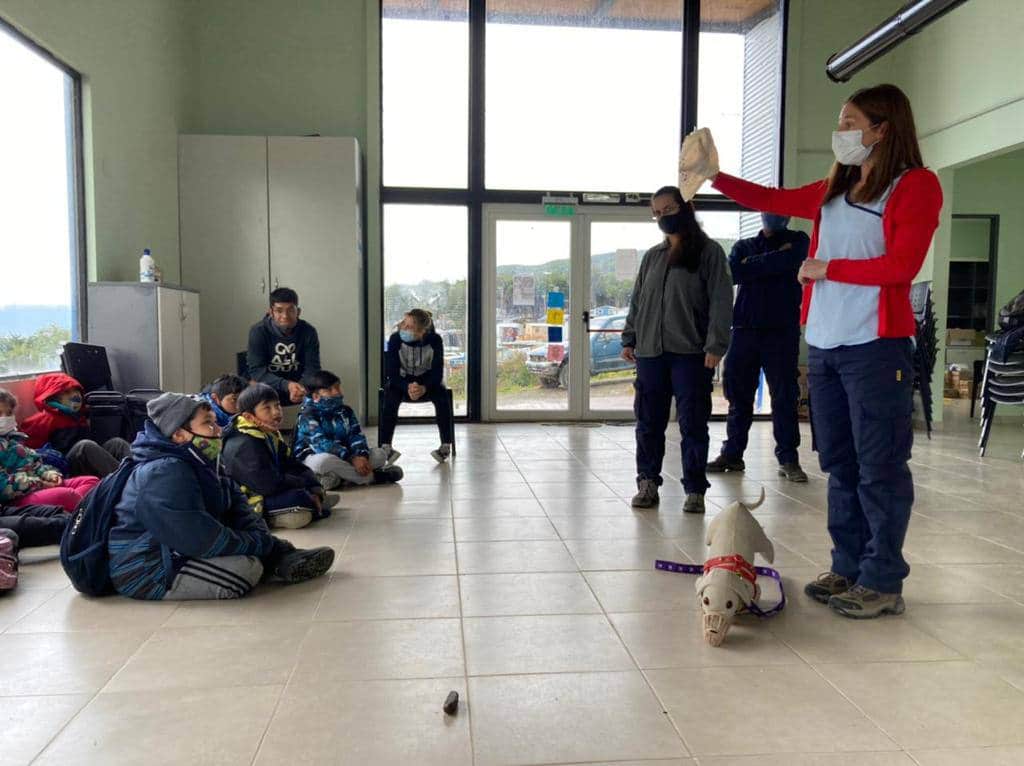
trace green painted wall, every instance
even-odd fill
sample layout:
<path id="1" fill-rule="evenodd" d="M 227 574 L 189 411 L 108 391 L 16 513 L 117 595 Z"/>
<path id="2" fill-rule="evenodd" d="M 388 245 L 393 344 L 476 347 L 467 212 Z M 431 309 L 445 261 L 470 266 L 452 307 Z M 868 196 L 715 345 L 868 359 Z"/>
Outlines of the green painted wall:
<path id="1" fill-rule="evenodd" d="M 169 282 L 177 279 L 180 273 L 178 252 L 177 133 L 189 123 L 193 57 L 190 53 L 189 0 L 0 0 L 0 17 L 79 71 L 83 75 L 87 220 L 89 249 L 89 275 L 91 279 L 128 280 L 138 279 L 138 259 L 144 247 L 151 247 Z"/>

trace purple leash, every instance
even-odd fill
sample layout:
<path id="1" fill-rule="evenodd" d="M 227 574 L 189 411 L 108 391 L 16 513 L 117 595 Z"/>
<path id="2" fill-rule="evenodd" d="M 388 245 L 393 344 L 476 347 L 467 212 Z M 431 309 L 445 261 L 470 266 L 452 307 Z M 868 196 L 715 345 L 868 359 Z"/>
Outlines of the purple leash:
<path id="1" fill-rule="evenodd" d="M 767 567 L 754 567 L 756 575 L 769 577 L 778 583 L 780 594 L 780 601 L 774 606 L 767 610 L 762 610 L 757 604 L 753 602 L 745 607 L 748 612 L 760 618 L 770 617 L 782 611 L 786 603 L 786 599 L 780 574 L 777 570 Z M 655 569 L 677 573 L 699 575 L 704 573 L 703 565 L 697 564 L 687 564 L 664 560 L 655 560 Z"/>

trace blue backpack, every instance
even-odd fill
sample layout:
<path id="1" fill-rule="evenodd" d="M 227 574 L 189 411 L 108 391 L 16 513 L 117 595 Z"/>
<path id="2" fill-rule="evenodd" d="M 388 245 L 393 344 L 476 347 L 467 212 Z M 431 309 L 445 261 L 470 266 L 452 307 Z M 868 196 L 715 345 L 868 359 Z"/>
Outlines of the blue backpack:
<path id="1" fill-rule="evenodd" d="M 114 589 L 110 576 L 108 545 L 110 532 L 115 522 L 115 506 L 119 501 L 129 477 L 138 463 L 129 457 L 124 459 L 116 471 L 103 478 L 78 506 L 65 529 L 60 544 L 60 557 L 62 566 L 76 590 L 88 596 L 102 596 L 112 594 Z"/>

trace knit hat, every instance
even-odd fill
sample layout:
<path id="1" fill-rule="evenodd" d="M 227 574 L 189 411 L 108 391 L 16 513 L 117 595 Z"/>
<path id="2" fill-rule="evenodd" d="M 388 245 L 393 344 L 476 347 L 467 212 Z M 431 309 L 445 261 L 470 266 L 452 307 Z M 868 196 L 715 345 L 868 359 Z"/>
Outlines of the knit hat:
<path id="1" fill-rule="evenodd" d="M 164 436 L 171 438 L 175 431 L 188 423 L 199 408 L 206 403 L 192 396 L 179 393 L 166 392 L 151 400 L 147 404 L 147 414 Z"/>
<path id="2" fill-rule="evenodd" d="M 238 395 L 237 403 L 238 411 L 244 413 L 253 413 L 259 404 L 266 401 L 279 401 L 279 394 L 270 386 L 263 383 L 253 383 Z"/>

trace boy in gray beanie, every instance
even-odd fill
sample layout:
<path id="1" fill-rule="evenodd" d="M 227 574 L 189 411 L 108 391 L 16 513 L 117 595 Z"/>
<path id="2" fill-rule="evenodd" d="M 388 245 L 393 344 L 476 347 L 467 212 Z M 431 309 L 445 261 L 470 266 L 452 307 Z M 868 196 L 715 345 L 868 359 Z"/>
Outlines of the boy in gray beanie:
<path id="1" fill-rule="evenodd" d="M 127 597 L 152 600 L 231 599 L 247 595 L 261 580 L 275 577 L 287 583 L 301 582 L 326 573 L 335 560 L 332 548 L 300 550 L 284 540 L 272 536 L 263 520 L 251 511 L 247 500 L 233 481 L 219 474 L 221 432 L 208 402 L 179 393 L 165 393 L 148 403 L 149 419 L 131 447 L 134 468 L 114 509 L 115 521 L 109 537 L 110 574 L 116 591 Z"/>

